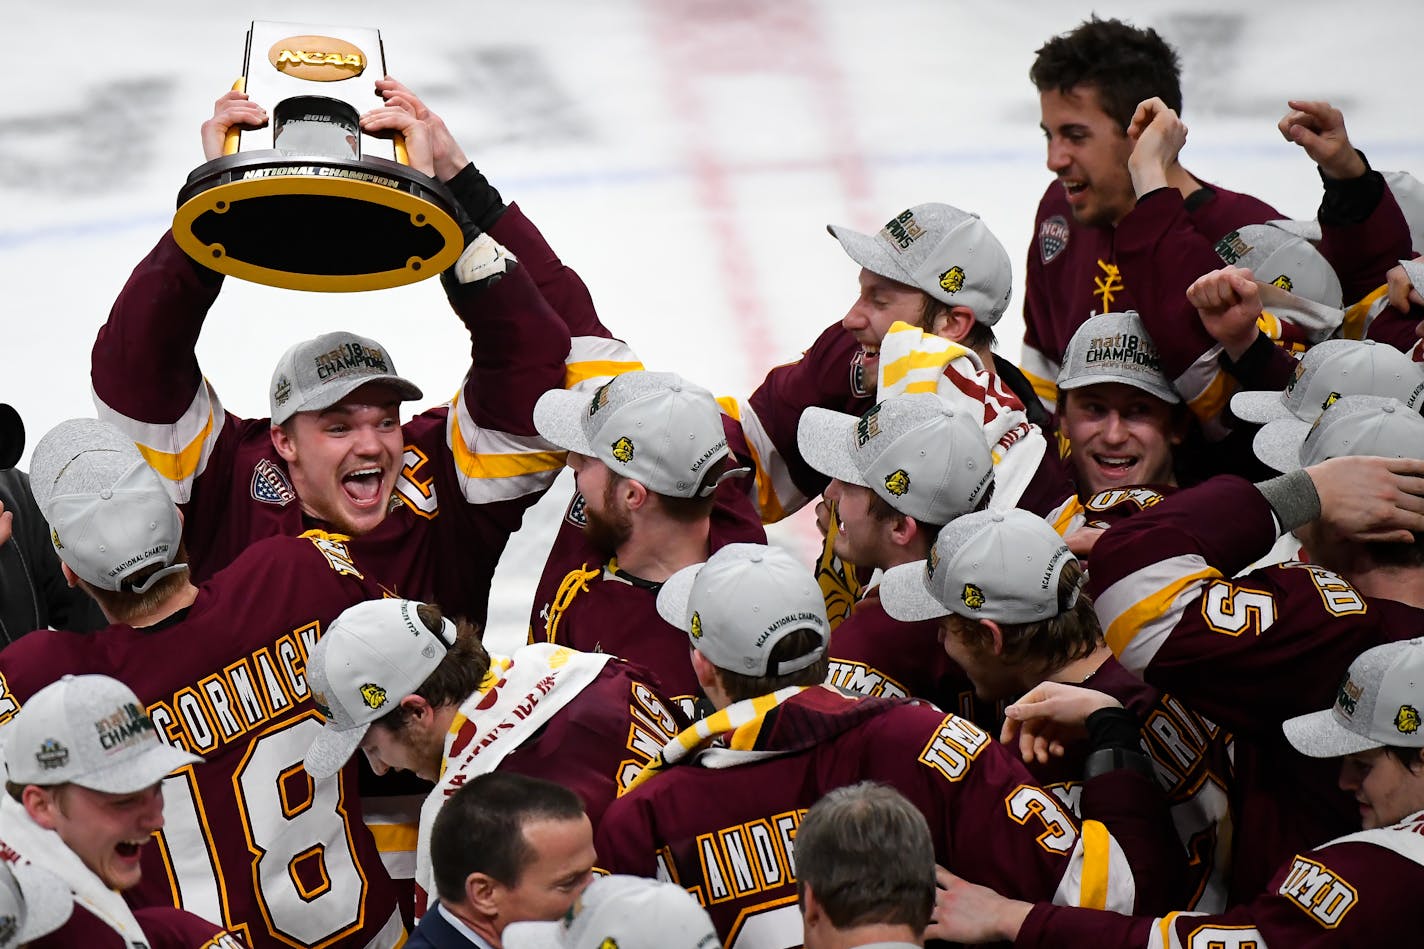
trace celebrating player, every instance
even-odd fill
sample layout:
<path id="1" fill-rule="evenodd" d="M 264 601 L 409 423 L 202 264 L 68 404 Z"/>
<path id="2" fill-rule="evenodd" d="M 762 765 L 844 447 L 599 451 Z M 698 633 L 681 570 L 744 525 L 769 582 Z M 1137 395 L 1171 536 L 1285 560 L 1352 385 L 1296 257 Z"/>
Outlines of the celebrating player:
<path id="1" fill-rule="evenodd" d="M 345 544 L 325 537 L 275 537 L 255 545 L 205 585 L 192 585 L 181 541 L 181 516 L 156 473 L 124 434 L 96 420 L 70 420 L 48 433 L 36 447 L 31 468 L 34 489 L 67 576 L 96 598 L 112 625 L 89 635 L 40 629 L 0 651 L 0 720 L 11 717 L 45 686 L 65 673 L 104 673 L 129 684 L 163 742 L 206 758 L 202 764 L 185 764 L 163 782 L 166 823 L 148 846 L 118 850 L 136 906 L 178 906 L 240 933 L 253 949 L 345 939 L 376 949 L 398 945 L 405 935 L 393 888 L 362 819 L 354 768 L 313 782 L 301 773 L 301 759 L 321 727 L 303 665 L 325 625 L 347 606 L 379 593 Z M 146 841 L 154 826 L 136 827 L 121 836 Z"/>
<path id="2" fill-rule="evenodd" d="M 558 781 L 578 792 L 595 826 L 609 804 L 684 721 L 640 669 L 607 654 L 580 653 L 544 642 L 523 647 L 511 657 L 491 657 L 484 649 L 475 626 L 453 623 L 431 605 L 389 598 L 356 605 L 341 615 L 309 656 L 307 674 L 328 722 L 304 756 L 308 772 L 320 778 L 339 772 L 359 746 L 378 774 L 393 768 L 408 770 L 436 784 L 421 809 L 416 857 L 416 882 L 427 894 L 435 890 L 429 861 L 432 824 L 448 796 L 475 777 L 496 768 Z"/>

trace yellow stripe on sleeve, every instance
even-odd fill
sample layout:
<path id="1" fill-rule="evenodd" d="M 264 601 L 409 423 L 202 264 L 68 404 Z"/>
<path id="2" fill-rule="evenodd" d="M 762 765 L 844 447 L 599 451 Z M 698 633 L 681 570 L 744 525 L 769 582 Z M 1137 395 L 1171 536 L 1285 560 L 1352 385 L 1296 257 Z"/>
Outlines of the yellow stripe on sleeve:
<path id="1" fill-rule="evenodd" d="M 413 823 L 406 824 L 367 824 L 379 852 L 388 853 L 414 852 L 417 848 L 418 834 L 418 825 Z"/>
<path id="2" fill-rule="evenodd" d="M 1121 656 L 1143 625 L 1164 615 L 1185 589 L 1201 581 L 1222 577 L 1218 570 L 1209 568 L 1178 578 L 1160 590 L 1134 604 L 1116 617 L 1104 632 L 1106 641 L 1116 656 Z"/>
<path id="3" fill-rule="evenodd" d="M 188 480 L 195 474 L 205 446 L 213 428 L 213 415 L 210 411 L 205 425 L 199 434 L 179 452 L 175 453 L 164 452 L 142 444 L 137 444 L 138 449 L 150 466 L 161 476 L 171 481 L 180 482 Z"/>
<path id="4" fill-rule="evenodd" d="M 616 376 L 627 372 L 644 370 L 643 363 L 636 361 L 587 360 L 567 363 L 563 388 L 570 389 L 590 379 Z"/>
<path id="5" fill-rule="evenodd" d="M 1083 865 L 1078 905 L 1085 908 L 1105 909 L 1107 900 L 1111 838 L 1105 826 L 1099 821 L 1087 820 L 1082 823 Z"/>

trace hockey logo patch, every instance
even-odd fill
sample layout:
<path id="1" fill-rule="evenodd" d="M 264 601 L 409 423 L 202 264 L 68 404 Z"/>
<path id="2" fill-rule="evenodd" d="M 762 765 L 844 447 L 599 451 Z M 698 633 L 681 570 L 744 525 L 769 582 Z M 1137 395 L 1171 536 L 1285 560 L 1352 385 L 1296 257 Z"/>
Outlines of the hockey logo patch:
<path id="1" fill-rule="evenodd" d="M 690 635 L 695 640 L 699 640 L 703 634 L 702 624 L 699 613 L 694 611 L 690 620 Z"/>
<path id="2" fill-rule="evenodd" d="M 292 385 L 291 380 L 285 375 L 281 375 L 277 381 L 275 386 L 273 395 L 275 403 L 279 406 L 284 405 L 291 395 Z"/>
<path id="3" fill-rule="evenodd" d="M 630 463 L 634 456 L 635 452 L 635 447 L 633 442 L 626 436 L 620 436 L 611 447 L 611 453 L 614 459 L 625 464 Z"/>
<path id="4" fill-rule="evenodd" d="M 985 603 L 985 597 L 983 591 L 978 587 L 971 583 L 966 583 L 962 591 L 961 596 L 962 601 L 971 609 L 979 609 L 983 607 Z"/>
<path id="5" fill-rule="evenodd" d="M 1333 390 L 1322 403 L 1321 407 L 1322 411 L 1328 408 L 1341 398 L 1341 394 Z"/>
<path id="6" fill-rule="evenodd" d="M 1246 243 L 1239 230 L 1233 230 L 1218 241 L 1213 248 L 1223 262 L 1231 265 L 1235 265 L 1254 249 L 1251 244 Z"/>
<path id="7" fill-rule="evenodd" d="M 1288 275 L 1282 274 L 1271 281 L 1271 284 L 1286 291 L 1293 291 L 1293 282 Z"/>
<path id="8" fill-rule="evenodd" d="M 612 383 L 611 381 L 597 388 L 590 402 L 588 412 L 589 416 L 593 416 L 600 410 L 608 405 L 609 401 L 609 397 L 608 390 Z"/>
<path id="9" fill-rule="evenodd" d="M 586 506 L 586 500 L 580 492 L 575 492 L 566 513 L 565 518 L 569 523 L 581 529 L 587 525 Z"/>
<path id="10" fill-rule="evenodd" d="M 1070 234 L 1069 224 L 1063 216 L 1056 215 L 1043 222 L 1040 226 L 1038 235 L 1041 259 L 1044 264 L 1048 264 L 1063 252 L 1068 246 Z"/>
<path id="11" fill-rule="evenodd" d="M 941 274 L 939 278 L 939 286 L 948 293 L 956 293 L 963 289 L 967 277 L 964 269 L 956 265 Z"/>
<path id="12" fill-rule="evenodd" d="M 362 700 L 367 707 L 374 710 L 383 706 L 387 701 L 387 691 L 375 683 L 364 683 L 359 690 Z"/>
<path id="13" fill-rule="evenodd" d="M 873 377 L 867 386 L 865 361 L 867 354 L 862 350 L 858 350 L 851 359 L 849 384 L 852 395 L 858 398 L 869 398 L 875 394 L 877 380 Z"/>
<path id="14" fill-rule="evenodd" d="M 250 491 L 252 499 L 260 502 L 284 506 L 296 499 L 296 494 L 285 474 L 272 460 L 263 458 L 254 466 Z"/>
<path id="15" fill-rule="evenodd" d="M 35 756 L 37 762 L 42 769 L 49 770 L 61 768 L 67 764 L 69 757 L 69 752 L 67 748 L 55 739 L 49 738 L 44 741 Z"/>
<path id="16" fill-rule="evenodd" d="M 1395 728 L 1400 734 L 1413 735 L 1419 730 L 1421 720 L 1419 711 L 1410 704 L 1401 705 L 1394 719 Z"/>
<path id="17" fill-rule="evenodd" d="M 927 577 L 932 579 L 940 561 L 940 558 L 937 547 L 931 546 L 926 562 L 926 569 Z"/>
<path id="18" fill-rule="evenodd" d="M 884 482 L 887 490 L 896 497 L 902 497 L 908 492 L 910 485 L 910 479 L 908 473 L 903 469 L 897 469 L 885 478 Z"/>

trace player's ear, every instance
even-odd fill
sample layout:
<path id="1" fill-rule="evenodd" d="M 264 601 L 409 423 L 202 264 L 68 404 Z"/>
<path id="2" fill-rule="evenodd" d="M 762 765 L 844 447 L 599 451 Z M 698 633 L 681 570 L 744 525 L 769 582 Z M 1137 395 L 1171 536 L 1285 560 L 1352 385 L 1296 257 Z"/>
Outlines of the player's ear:
<path id="1" fill-rule="evenodd" d="M 898 546 L 905 547 L 916 537 L 920 536 L 921 531 L 915 518 L 898 513 L 890 525 L 890 535 L 893 542 Z"/>
<path id="2" fill-rule="evenodd" d="M 404 709 L 409 718 L 423 722 L 428 717 L 433 716 L 433 706 L 423 697 L 413 693 L 400 701 L 400 707 Z"/>
<path id="3" fill-rule="evenodd" d="M 942 307 L 934 316 L 928 329 L 931 334 L 956 342 L 961 341 L 967 337 L 975 322 L 974 312 L 968 307 L 964 306 Z"/>
<path id="4" fill-rule="evenodd" d="M 650 493 L 647 487 L 642 483 L 631 478 L 625 478 L 620 486 L 620 493 L 627 507 L 631 510 L 638 510 L 645 506 L 648 500 Z"/>
<path id="5" fill-rule="evenodd" d="M 57 813 L 60 809 L 57 797 L 60 792 L 58 788 L 49 789 L 27 784 L 22 791 L 21 802 L 31 820 L 42 828 L 53 831 L 57 828 Z"/>
<path id="6" fill-rule="evenodd" d="M 60 564 L 62 573 L 68 586 L 72 588 L 76 587 L 79 580 L 78 575 L 66 564 L 62 560 Z"/>
<path id="7" fill-rule="evenodd" d="M 1004 641 L 1003 631 L 997 622 L 987 619 L 979 621 L 990 633 L 992 637 L 992 641 L 993 653 L 997 656 L 1003 655 Z"/>
<path id="8" fill-rule="evenodd" d="M 283 459 L 289 463 L 296 459 L 296 451 L 294 441 L 284 426 L 271 426 L 270 435 L 274 448 Z"/>

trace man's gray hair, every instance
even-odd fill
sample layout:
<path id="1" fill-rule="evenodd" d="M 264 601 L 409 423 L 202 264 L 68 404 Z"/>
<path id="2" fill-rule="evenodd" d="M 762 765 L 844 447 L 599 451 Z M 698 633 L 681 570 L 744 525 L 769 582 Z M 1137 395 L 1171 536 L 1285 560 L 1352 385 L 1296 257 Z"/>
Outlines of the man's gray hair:
<path id="1" fill-rule="evenodd" d="M 930 922 L 935 900 L 935 856 L 930 830 L 924 815 L 897 790 L 871 781 L 832 790 L 811 808 L 796 832 L 794 853 L 800 893 L 808 886 L 836 929 L 841 930 L 872 924 L 902 924 L 920 934 Z"/>

